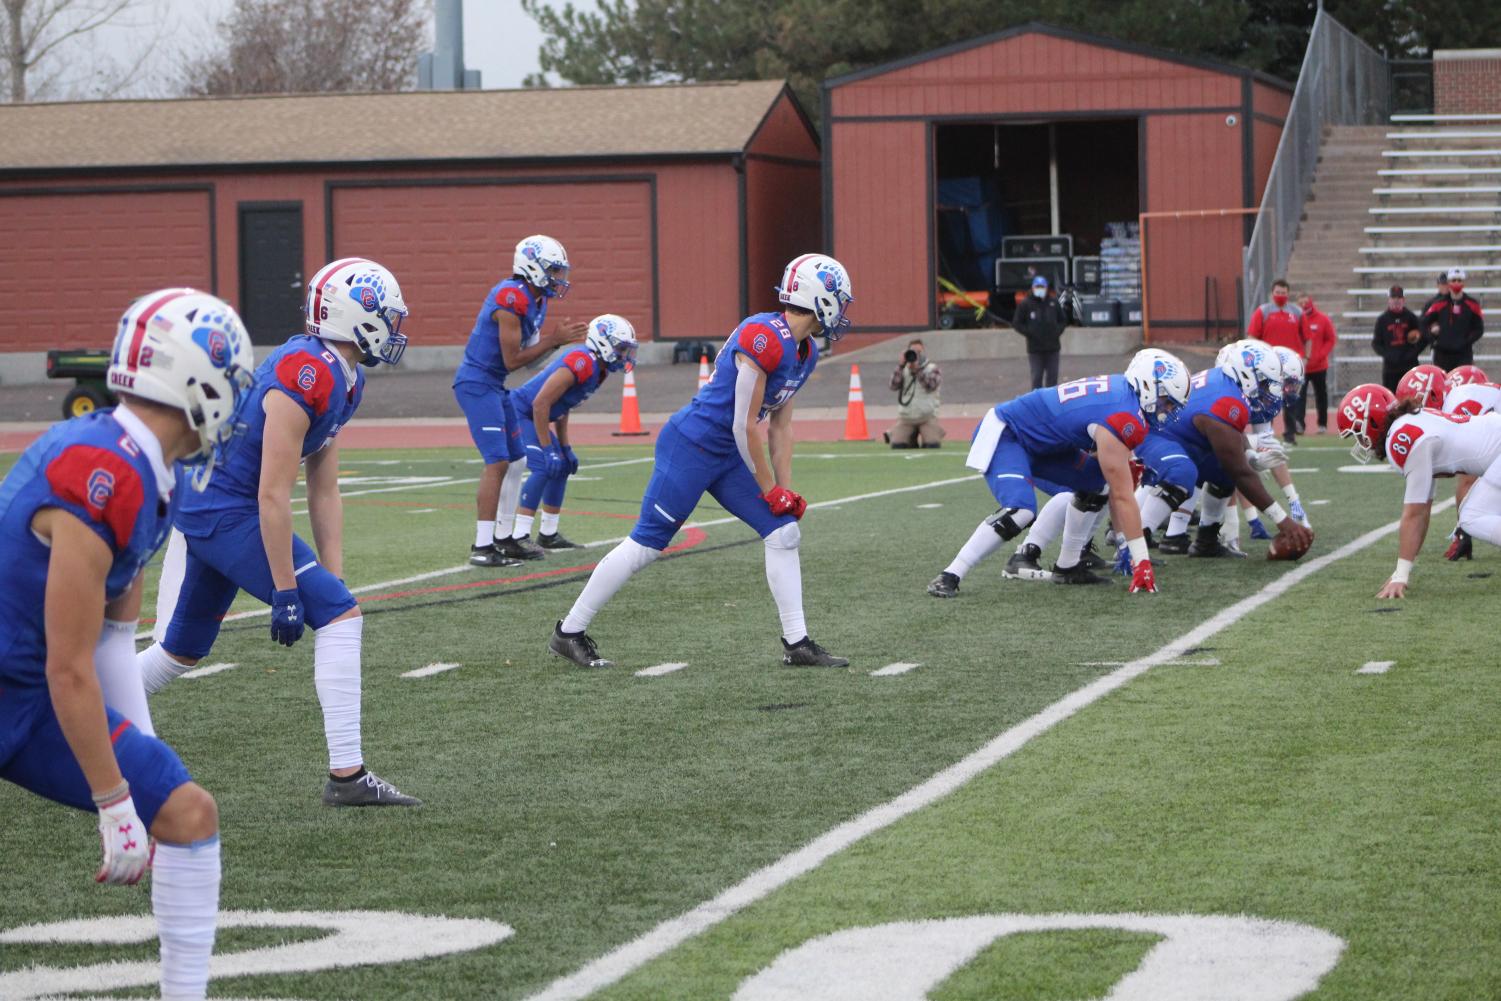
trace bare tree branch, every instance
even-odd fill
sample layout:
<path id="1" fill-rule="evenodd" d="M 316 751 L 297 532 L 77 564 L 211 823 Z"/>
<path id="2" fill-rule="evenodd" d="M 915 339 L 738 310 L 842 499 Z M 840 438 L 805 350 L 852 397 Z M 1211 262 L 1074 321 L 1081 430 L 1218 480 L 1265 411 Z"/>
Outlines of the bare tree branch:
<path id="1" fill-rule="evenodd" d="M 61 69 L 55 69 L 44 77 L 44 86 L 40 89 L 31 86 L 30 74 L 40 63 L 66 43 L 83 37 L 110 23 L 137 4 L 140 0 L 0 0 L 0 9 L 4 15 L 3 62 L 11 102 L 21 102 L 61 75 Z"/>

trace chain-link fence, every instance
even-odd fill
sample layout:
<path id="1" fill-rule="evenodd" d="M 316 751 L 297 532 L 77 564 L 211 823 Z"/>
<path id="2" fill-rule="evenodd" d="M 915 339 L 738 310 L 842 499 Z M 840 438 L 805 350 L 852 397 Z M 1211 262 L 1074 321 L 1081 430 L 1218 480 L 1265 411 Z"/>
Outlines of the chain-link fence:
<path id="1" fill-rule="evenodd" d="M 1391 81 L 1386 59 L 1322 10 L 1317 15 L 1249 245 L 1244 252 L 1244 306 L 1247 317 L 1267 297 L 1271 280 L 1284 271 L 1291 255 L 1303 209 L 1310 192 L 1324 128 L 1329 125 L 1380 124 L 1390 113 Z"/>

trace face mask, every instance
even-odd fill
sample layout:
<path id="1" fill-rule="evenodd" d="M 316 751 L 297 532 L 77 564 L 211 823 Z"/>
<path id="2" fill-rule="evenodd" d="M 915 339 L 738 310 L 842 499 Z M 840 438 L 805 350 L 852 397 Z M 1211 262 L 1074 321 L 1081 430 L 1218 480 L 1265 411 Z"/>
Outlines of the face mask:
<path id="1" fill-rule="evenodd" d="M 1047 294 L 1047 291 L 1045 287 L 1034 287 L 1032 290 L 1032 296 L 1039 298 L 1045 298 Z"/>
<path id="2" fill-rule="evenodd" d="M 1288 301 L 1288 295 L 1285 293 L 1274 293 L 1272 297 L 1274 304 L 1280 307 L 1286 305 Z"/>
<path id="3" fill-rule="evenodd" d="M 1451 282 L 1449 285 L 1449 290 L 1454 296 L 1462 295 L 1464 286 L 1462 282 Z"/>

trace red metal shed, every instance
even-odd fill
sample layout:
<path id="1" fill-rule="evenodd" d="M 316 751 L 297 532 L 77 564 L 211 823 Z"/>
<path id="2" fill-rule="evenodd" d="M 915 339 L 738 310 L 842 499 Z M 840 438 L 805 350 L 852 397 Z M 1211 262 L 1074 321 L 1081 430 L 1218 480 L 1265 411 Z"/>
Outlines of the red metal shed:
<path id="1" fill-rule="evenodd" d="M 463 343 L 486 290 L 509 270 L 513 246 L 524 235 L 543 231 L 563 241 L 573 264 L 573 291 L 554 313 L 581 319 L 605 311 L 622 313 L 648 338 L 720 338 L 747 312 L 770 305 L 769 291 L 787 258 L 818 245 L 820 208 L 818 137 L 790 90 L 777 81 L 674 86 L 0 105 L 0 296 L 10 314 L 0 330 L 0 353 L 108 344 L 114 321 L 132 296 L 155 287 L 188 283 L 214 291 L 239 307 L 257 342 L 278 342 L 298 325 L 303 283 L 323 262 L 339 256 L 366 255 L 392 268 L 412 309 L 413 350 Z"/>
<path id="2" fill-rule="evenodd" d="M 1054 228 L 1068 214 L 1097 241 L 1102 219 L 1135 221 L 1139 212 L 1248 208 L 1258 205 L 1291 98 L 1291 86 L 1248 69 L 1033 23 L 827 81 L 823 94 L 824 220 L 830 250 L 848 266 L 857 289 L 859 330 L 876 334 L 936 326 L 935 282 L 938 275 L 937 190 L 945 172 L 1013 173 L 1014 214 Z M 1249 229 L 1240 217 L 1153 222 L 1147 244 L 1152 330 L 1168 339 L 1228 332 L 1238 324 L 1241 250 Z M 1020 176 L 1041 161 L 1044 174 Z M 1050 197 L 1051 220 L 1042 209 Z M 1022 232 L 1060 232 L 1029 227 Z"/>

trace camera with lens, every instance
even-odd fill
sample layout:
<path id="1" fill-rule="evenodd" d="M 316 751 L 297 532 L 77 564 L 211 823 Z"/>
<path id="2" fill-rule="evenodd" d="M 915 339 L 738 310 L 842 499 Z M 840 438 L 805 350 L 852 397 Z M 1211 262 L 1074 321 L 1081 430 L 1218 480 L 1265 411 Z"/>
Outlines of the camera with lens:
<path id="1" fill-rule="evenodd" d="M 903 359 L 906 364 L 914 364 L 918 359 L 918 353 L 913 350 L 909 349 L 904 352 Z"/>

